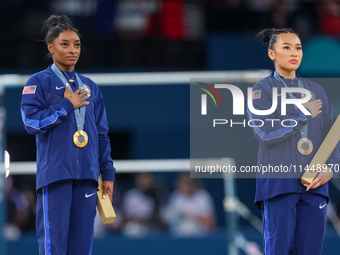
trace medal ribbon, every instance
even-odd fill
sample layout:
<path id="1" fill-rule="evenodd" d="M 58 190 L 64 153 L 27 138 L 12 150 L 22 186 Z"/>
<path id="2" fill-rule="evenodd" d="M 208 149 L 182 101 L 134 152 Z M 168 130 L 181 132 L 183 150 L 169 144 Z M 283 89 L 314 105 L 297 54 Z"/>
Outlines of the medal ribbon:
<path id="1" fill-rule="evenodd" d="M 83 130 L 84 122 L 85 118 L 86 106 L 82 106 L 81 108 L 75 109 L 74 110 L 76 121 L 78 131 L 81 130 Z M 66 79 L 61 72 L 58 67 L 54 64 L 51 67 L 53 71 L 63 83 L 65 86 L 66 88 L 66 85 L 69 85 L 71 93 L 73 90 L 71 86 L 68 83 Z M 79 87 L 83 87 L 83 84 L 76 72 L 75 74 Z M 81 92 L 83 92 L 82 90 Z"/>
<path id="2" fill-rule="evenodd" d="M 308 134 L 308 123 L 306 123 L 300 130 L 301 139 L 302 138 L 307 138 Z M 287 85 L 277 72 L 276 70 L 274 73 L 274 75 L 275 79 L 279 81 L 287 88 L 289 87 Z M 304 88 L 303 84 L 301 80 L 302 79 L 297 78 L 298 80 L 298 87 L 300 88 Z M 290 98 L 295 99 L 297 98 L 293 95 L 294 94 L 290 92 L 288 93 L 290 97 Z M 298 108 L 294 105 L 295 110 Z"/>

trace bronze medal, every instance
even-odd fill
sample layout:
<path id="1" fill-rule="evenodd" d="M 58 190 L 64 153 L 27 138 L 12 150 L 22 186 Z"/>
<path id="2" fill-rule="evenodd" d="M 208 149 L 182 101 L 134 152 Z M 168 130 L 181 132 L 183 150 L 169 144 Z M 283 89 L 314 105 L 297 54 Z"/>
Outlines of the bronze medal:
<path id="1" fill-rule="evenodd" d="M 73 141 L 76 146 L 81 148 L 87 145 L 88 141 L 88 136 L 86 132 L 82 130 L 78 130 L 78 131 L 74 133 L 73 137 Z"/>
<path id="2" fill-rule="evenodd" d="M 307 138 L 302 138 L 298 141 L 297 146 L 297 148 L 299 152 L 303 155 L 309 155 L 313 150 L 313 144 L 311 140 Z"/>

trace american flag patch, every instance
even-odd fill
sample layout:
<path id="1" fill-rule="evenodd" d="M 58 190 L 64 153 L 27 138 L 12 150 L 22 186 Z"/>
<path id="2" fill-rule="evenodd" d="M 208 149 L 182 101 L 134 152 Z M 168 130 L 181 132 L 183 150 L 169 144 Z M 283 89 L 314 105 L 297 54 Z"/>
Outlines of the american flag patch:
<path id="1" fill-rule="evenodd" d="M 22 94 L 35 94 L 36 88 L 37 86 L 35 85 L 31 85 L 33 86 L 25 86 L 23 90 Z"/>
<path id="2" fill-rule="evenodd" d="M 253 99 L 257 99 L 261 98 L 261 90 L 255 90 L 257 91 L 253 91 L 252 94 L 252 99 L 255 100 Z"/>

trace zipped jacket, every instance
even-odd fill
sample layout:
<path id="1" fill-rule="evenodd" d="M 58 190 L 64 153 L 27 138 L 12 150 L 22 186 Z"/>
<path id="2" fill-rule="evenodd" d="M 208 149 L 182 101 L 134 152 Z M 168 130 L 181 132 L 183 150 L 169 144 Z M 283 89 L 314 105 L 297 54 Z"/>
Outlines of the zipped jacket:
<path id="1" fill-rule="evenodd" d="M 78 74 L 84 86 L 89 89 L 90 95 L 86 109 L 84 125 L 83 130 L 88 134 L 88 142 L 86 146 L 81 148 L 77 147 L 73 142 L 73 136 L 77 129 L 74 111 L 78 111 L 68 99 L 64 98 L 65 86 L 49 66 L 46 70 L 33 74 L 28 80 L 23 90 L 21 105 L 21 113 L 23 122 L 28 133 L 36 136 L 37 156 L 37 181 L 36 186 L 37 190 L 53 182 L 66 179 L 92 179 L 97 181 L 100 172 L 104 180 L 115 180 L 115 174 L 116 170 L 113 165 L 110 142 L 108 135 L 108 123 L 104 104 L 104 100 L 99 88 L 92 80 L 82 75 Z M 74 92 L 79 86 L 75 78 L 73 83 L 69 83 Z"/>
<path id="2" fill-rule="evenodd" d="M 294 79 L 285 79 L 281 77 L 288 87 L 298 87 L 298 79 L 301 79 L 304 88 L 310 91 L 312 95 L 311 101 L 318 99 L 322 100 L 322 112 L 314 118 L 310 115 L 305 114 L 298 108 L 291 104 L 287 104 L 286 110 L 286 114 L 282 116 L 281 107 L 281 90 L 284 86 L 282 82 L 276 79 L 273 74 L 261 80 L 253 86 L 252 102 L 255 109 L 260 110 L 267 110 L 271 108 L 273 100 L 272 93 L 274 88 L 278 89 L 277 109 L 271 114 L 265 115 L 258 115 L 251 113 L 248 106 L 248 114 L 249 120 L 253 120 L 253 129 L 255 137 L 259 140 L 258 160 L 257 164 L 258 170 L 256 184 L 256 188 L 255 203 L 286 193 L 299 193 L 306 192 L 306 188 L 301 182 L 301 177 L 304 171 L 312 159 L 331 128 L 337 117 L 333 108 L 322 87 L 314 82 L 302 78 Z M 311 140 L 313 145 L 313 151 L 308 155 L 303 155 L 298 151 L 297 146 L 298 141 L 302 138 L 300 131 L 305 124 L 308 124 L 308 131 L 307 138 Z M 339 173 L 340 161 L 339 143 L 325 164 L 333 170 L 335 176 Z M 316 189 L 312 189 L 307 192 L 320 194 L 328 197 L 328 182 Z M 295 98 L 301 98 L 301 93 L 294 93 Z M 286 98 L 290 98 L 288 92 Z"/>

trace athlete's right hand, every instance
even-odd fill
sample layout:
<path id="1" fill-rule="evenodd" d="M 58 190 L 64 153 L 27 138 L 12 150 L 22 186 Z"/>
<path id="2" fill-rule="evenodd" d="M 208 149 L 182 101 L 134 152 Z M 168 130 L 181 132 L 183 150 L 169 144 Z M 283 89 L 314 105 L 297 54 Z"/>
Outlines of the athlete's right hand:
<path id="1" fill-rule="evenodd" d="M 322 109 L 322 101 L 319 99 L 312 101 L 302 104 L 305 107 L 309 110 L 312 115 L 312 118 L 316 117 L 318 115 L 322 112 L 321 107 Z M 306 96 L 303 94 L 302 93 L 301 98 L 303 98 Z"/>
<path id="2" fill-rule="evenodd" d="M 84 90 L 81 94 L 80 92 L 84 89 L 82 88 L 80 88 L 73 92 L 70 92 L 70 86 L 66 84 L 66 88 L 64 93 L 64 97 L 70 100 L 74 107 L 74 109 L 76 109 L 89 104 L 89 102 L 82 102 L 85 100 L 89 98 L 90 96 L 90 94 L 88 92 L 88 90 Z"/>

